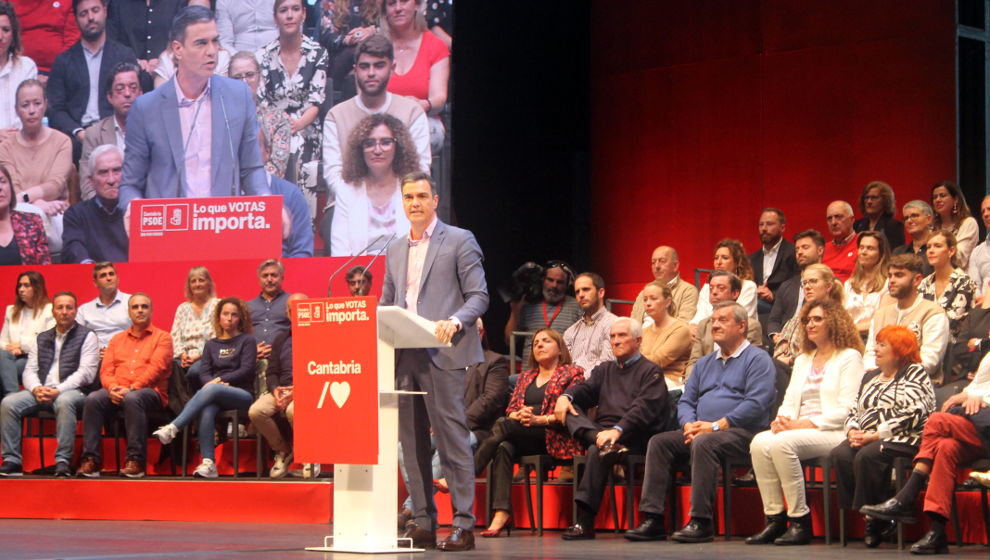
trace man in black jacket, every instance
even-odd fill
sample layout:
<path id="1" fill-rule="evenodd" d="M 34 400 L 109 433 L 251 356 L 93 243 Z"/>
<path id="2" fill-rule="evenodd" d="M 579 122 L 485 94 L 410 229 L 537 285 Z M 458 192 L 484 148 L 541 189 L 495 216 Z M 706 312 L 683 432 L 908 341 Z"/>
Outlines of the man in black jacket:
<path id="1" fill-rule="evenodd" d="M 761 244 L 761 248 L 749 255 L 758 292 L 758 312 L 759 320 L 765 333 L 776 294 L 783 283 L 799 273 L 799 268 L 795 258 L 795 246 L 785 239 L 786 219 L 783 211 L 776 208 L 765 208 L 761 214 L 758 225 Z"/>

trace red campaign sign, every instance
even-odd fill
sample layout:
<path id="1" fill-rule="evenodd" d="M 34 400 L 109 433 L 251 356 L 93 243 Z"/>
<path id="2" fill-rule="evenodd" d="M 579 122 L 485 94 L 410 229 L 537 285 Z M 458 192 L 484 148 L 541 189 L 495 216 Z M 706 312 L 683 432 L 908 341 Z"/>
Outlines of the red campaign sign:
<path id="1" fill-rule="evenodd" d="M 263 259 L 281 256 L 282 250 L 281 234 L 282 226 L 282 196 L 242 196 L 230 197 L 160 199 L 135 199 L 130 206 L 130 242 L 129 257 L 131 262 L 150 262 L 188 260 L 192 248 L 198 258 L 204 260 Z"/>
<path id="2" fill-rule="evenodd" d="M 296 461 L 309 463 L 378 464 L 378 407 L 379 403 L 377 349 L 378 330 L 376 297 L 357 297 L 310 299 L 295 302 L 293 308 L 293 352 L 294 452 Z"/>

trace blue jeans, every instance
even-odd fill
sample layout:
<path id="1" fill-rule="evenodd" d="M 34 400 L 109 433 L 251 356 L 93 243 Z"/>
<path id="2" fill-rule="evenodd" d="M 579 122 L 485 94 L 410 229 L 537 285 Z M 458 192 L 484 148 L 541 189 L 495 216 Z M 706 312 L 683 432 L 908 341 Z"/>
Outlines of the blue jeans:
<path id="1" fill-rule="evenodd" d="M 77 421 L 81 415 L 85 397 L 80 390 L 70 390 L 60 394 L 53 402 L 42 404 L 37 401 L 31 392 L 23 390 L 4 397 L 0 406 L 0 440 L 2 440 L 2 451 L 3 461 L 22 464 L 21 442 L 22 438 L 22 417 L 42 410 L 54 412 L 56 416 L 56 428 L 57 448 L 55 454 L 56 462 L 72 463 Z"/>
<path id="2" fill-rule="evenodd" d="M 212 383 L 206 385 L 191 398 L 177 418 L 171 423 L 181 430 L 198 417 L 199 425 L 199 437 L 200 451 L 203 458 L 215 460 L 215 444 L 212 436 L 216 415 L 222 410 L 239 410 L 246 413 L 253 401 L 253 396 L 247 390 L 217 383 Z"/>
<path id="3" fill-rule="evenodd" d="M 432 475 L 434 479 L 444 478 L 441 467 L 439 454 L 436 449 L 435 438 L 431 435 L 432 459 Z M 404 482 L 408 488 L 409 482 L 409 478 L 407 470 L 404 463 L 401 442 L 399 444 L 398 461 L 401 474 Z M 470 432 L 470 443 L 472 452 L 476 451 L 478 445 L 478 441 L 474 432 Z M 410 494 L 402 504 L 402 509 L 412 509 L 412 498 Z M 434 488 L 434 494 L 438 491 Z"/>
<path id="4" fill-rule="evenodd" d="M 27 355 L 15 356 L 10 352 L 5 350 L 0 350 L 0 381 L 2 381 L 2 390 L 0 390 L 0 396 L 17 392 L 20 386 L 20 379 L 26 365 Z"/>

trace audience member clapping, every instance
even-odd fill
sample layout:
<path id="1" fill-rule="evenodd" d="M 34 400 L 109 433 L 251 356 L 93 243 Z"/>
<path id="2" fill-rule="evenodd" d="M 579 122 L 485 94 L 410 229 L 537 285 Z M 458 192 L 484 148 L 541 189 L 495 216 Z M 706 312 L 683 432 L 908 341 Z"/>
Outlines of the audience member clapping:
<path id="1" fill-rule="evenodd" d="M 891 324 L 877 333 L 876 354 L 877 369 L 864 375 L 858 398 L 845 421 L 846 439 L 831 451 L 830 455 L 837 472 L 840 508 L 859 510 L 863 505 L 879 503 L 890 497 L 890 472 L 895 457 L 910 458 L 917 453 L 924 424 L 935 407 L 935 396 L 929 377 L 922 366 L 916 337 L 908 328 Z M 892 522 L 867 517 L 864 539 L 866 546 L 872 548 L 878 546 L 883 537 L 894 529 Z"/>
<path id="2" fill-rule="evenodd" d="M 159 428 L 153 433 L 164 444 L 168 444 L 178 435 L 179 431 L 193 421 L 198 419 L 200 449 L 203 462 L 194 470 L 194 476 L 205 478 L 216 478 L 218 474 L 215 462 L 215 443 L 212 431 L 218 411 L 234 409 L 247 412 L 253 401 L 255 392 L 256 342 L 252 334 L 250 314 L 246 304 L 238 298 L 225 298 L 218 303 L 212 316 L 213 327 L 218 336 L 207 341 L 203 351 L 200 378 L 202 386 L 173 421 Z"/>
<path id="3" fill-rule="evenodd" d="M 36 339 L 38 334 L 53 327 L 55 322 L 43 275 L 34 271 L 25 271 L 18 276 L 15 288 L 15 303 L 6 307 L 3 326 L 0 330 L 0 381 L 2 381 L 2 394 L 9 394 L 17 391 L 30 353 L 36 349 Z"/>
<path id="4" fill-rule="evenodd" d="M 844 283 L 845 307 L 850 314 L 860 333 L 865 337 L 869 330 L 870 323 L 878 307 L 882 304 L 891 303 L 892 300 L 887 293 L 887 269 L 890 257 L 890 252 L 885 235 L 877 231 L 867 230 L 860 233 L 857 240 L 858 254 L 856 265 L 853 275 Z"/>
<path id="5" fill-rule="evenodd" d="M 51 264 L 51 255 L 42 217 L 35 214 L 15 210 L 18 203 L 11 174 L 6 166 L 0 163 L 0 245 L 0 265 L 32 264 Z"/>
<path id="6" fill-rule="evenodd" d="M 950 344 L 954 342 L 960 330 L 961 324 L 972 308 L 977 287 L 975 283 L 962 269 L 958 268 L 958 247 L 955 236 L 948 230 L 934 232 L 927 244 L 928 260 L 934 269 L 934 273 L 924 278 L 918 288 L 919 294 L 926 299 L 937 303 L 945 312 L 949 321 Z"/>
<path id="7" fill-rule="evenodd" d="M 685 373 L 692 344 L 690 329 L 686 322 L 670 315 L 668 310 L 672 300 L 671 289 L 665 284 L 655 281 L 646 285 L 643 291 L 643 295 L 646 313 L 654 322 L 643 329 L 643 341 L 641 351 L 646 358 L 660 366 L 667 381 L 668 389 L 682 386 L 687 377 Z"/>
<path id="8" fill-rule="evenodd" d="M 865 186 L 860 196 L 859 207 L 864 216 L 855 222 L 853 227 L 856 232 L 873 231 L 883 233 L 890 247 L 898 247 L 904 244 L 905 239 L 904 230 L 904 224 L 894 218 L 896 211 L 895 195 L 890 185 L 882 181 L 872 181 Z"/>
<path id="9" fill-rule="evenodd" d="M 0 35 L 0 142 L 7 140 L 21 127 L 21 122 L 15 109 L 16 103 L 16 89 L 22 81 L 38 78 L 38 70 L 34 60 L 22 54 L 22 39 L 19 19 L 12 4 L 8 2 L 0 2 L 0 29 L 5 30 Z"/>
<path id="10" fill-rule="evenodd" d="M 265 167 L 269 174 L 281 178 L 285 178 L 290 155 L 291 129 L 289 118 L 285 111 L 270 105 L 260 103 L 259 90 L 261 79 L 261 72 L 260 67 L 253 53 L 241 51 L 233 55 L 230 61 L 229 74 L 231 78 L 243 81 L 248 85 L 258 103 L 257 109 L 259 132 L 263 136 L 262 147 L 262 158 L 265 162 Z M 267 146 L 267 158 L 265 152 Z"/>
<path id="11" fill-rule="evenodd" d="M 403 210 L 399 180 L 403 175 L 419 170 L 416 150 L 406 127 L 401 121 L 386 113 L 377 113 L 364 118 L 352 132 L 344 155 L 343 179 L 347 183 L 337 190 L 331 238 L 331 255 L 336 256 L 358 255 L 364 250 L 370 254 L 378 253 L 394 234 L 407 231 L 410 227 Z"/>
<path id="12" fill-rule="evenodd" d="M 186 375 L 187 381 L 192 389 L 199 389 L 203 363 L 201 360 L 206 342 L 219 334 L 215 329 L 214 312 L 218 302 L 215 286 L 207 267 L 195 266 L 188 273 L 184 290 L 186 301 L 180 303 L 176 310 L 171 330 L 173 346 L 173 357 L 176 363 Z"/>
<path id="13" fill-rule="evenodd" d="M 933 186 L 931 192 L 931 205 L 934 211 L 933 231 L 948 230 L 954 235 L 958 243 L 957 256 L 963 270 L 967 269 L 970 255 L 978 241 L 979 229 L 977 222 L 972 216 L 964 195 L 958 185 L 951 181 L 941 181 Z"/>
<path id="14" fill-rule="evenodd" d="M 122 176 L 123 150 L 113 143 L 98 147 L 89 154 L 90 163 L 85 167 L 91 171 L 90 182 L 95 192 L 94 197 L 71 206 L 64 215 L 62 236 L 63 246 L 61 257 L 62 263 L 89 263 L 105 261 L 116 262 L 127 262 L 129 245 L 124 222 L 124 209 L 118 205 L 120 184 Z"/>
<path id="15" fill-rule="evenodd" d="M 719 271 L 726 271 L 734 274 L 742 280 L 742 289 L 738 298 L 737 302 L 744 307 L 751 318 L 757 319 L 757 288 L 753 278 L 752 265 L 741 242 L 734 239 L 723 239 L 717 243 L 713 257 L 713 269 Z M 709 300 L 708 285 L 702 287 L 699 294 L 697 310 L 690 322 L 695 333 L 697 329 L 696 325 L 712 314 L 712 307 Z"/>

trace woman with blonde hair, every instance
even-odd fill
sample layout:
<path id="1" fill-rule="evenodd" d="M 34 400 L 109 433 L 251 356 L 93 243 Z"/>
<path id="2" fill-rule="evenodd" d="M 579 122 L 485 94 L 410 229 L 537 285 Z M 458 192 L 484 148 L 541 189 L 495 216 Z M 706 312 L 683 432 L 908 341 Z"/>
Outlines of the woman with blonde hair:
<path id="1" fill-rule="evenodd" d="M 203 266 L 196 266 L 189 270 L 184 290 L 186 300 L 177 307 L 171 330 L 174 360 L 186 375 L 190 388 L 194 390 L 199 387 L 200 360 L 206 341 L 216 336 L 212 318 L 217 301 L 215 285 L 207 268 Z"/>
<path id="2" fill-rule="evenodd" d="M 843 284 L 834 274 L 828 266 L 818 263 L 807 266 L 802 272 L 801 286 L 805 303 L 831 300 L 842 307 L 845 295 Z M 795 356 L 800 353 L 800 337 L 802 333 L 800 318 L 800 313 L 796 313 L 782 328 L 773 352 L 774 358 L 788 365 L 793 364 Z"/>
<path id="3" fill-rule="evenodd" d="M 855 403 L 863 375 L 863 342 L 850 316 L 838 301 L 826 299 L 806 302 L 799 315 L 802 328 L 798 337 L 800 353 L 795 359 L 790 381 L 776 419 L 771 422 L 770 429 L 755 436 L 750 447 L 754 471 L 768 523 L 762 531 L 746 540 L 747 544 L 803 545 L 810 542 L 812 535 L 810 510 L 806 502 L 804 472 L 800 461 L 826 456 L 844 440 L 843 425 Z"/>
<path id="4" fill-rule="evenodd" d="M 689 327 L 686 322 L 670 315 L 669 310 L 672 300 L 672 293 L 669 286 L 662 282 L 654 281 L 647 284 L 643 290 L 643 298 L 647 316 L 653 319 L 653 323 L 643 328 L 643 338 L 640 350 L 644 357 L 660 366 L 667 380 L 668 389 L 682 387 L 686 380 L 685 373 L 690 356 L 692 341 Z"/>

